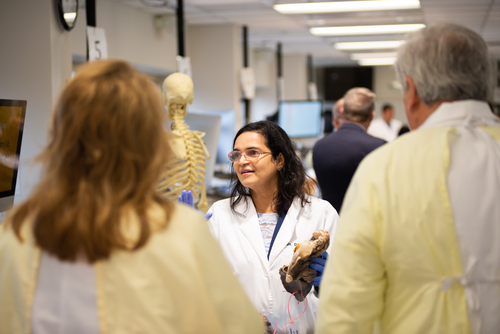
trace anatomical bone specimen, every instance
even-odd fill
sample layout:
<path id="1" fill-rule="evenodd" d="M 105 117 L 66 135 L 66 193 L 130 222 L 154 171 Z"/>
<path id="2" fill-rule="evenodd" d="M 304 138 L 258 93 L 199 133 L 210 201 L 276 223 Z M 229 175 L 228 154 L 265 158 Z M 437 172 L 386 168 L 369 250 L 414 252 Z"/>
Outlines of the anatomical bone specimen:
<path id="1" fill-rule="evenodd" d="M 167 133 L 172 151 L 171 158 L 168 163 L 167 168 L 161 180 L 159 189 L 165 196 L 171 199 L 176 200 L 183 190 L 191 190 L 193 194 L 193 199 L 194 207 L 206 213 L 207 209 L 207 205 L 205 185 L 205 161 L 210 157 L 206 147 L 202 139 L 205 133 L 197 131 L 193 131 L 189 130 L 189 126 L 184 121 L 187 105 L 192 103 L 193 99 L 193 83 L 190 77 L 181 73 L 173 73 L 166 78 L 163 83 L 163 89 L 164 103 L 168 108 L 168 120 L 172 122 L 172 132 Z"/>

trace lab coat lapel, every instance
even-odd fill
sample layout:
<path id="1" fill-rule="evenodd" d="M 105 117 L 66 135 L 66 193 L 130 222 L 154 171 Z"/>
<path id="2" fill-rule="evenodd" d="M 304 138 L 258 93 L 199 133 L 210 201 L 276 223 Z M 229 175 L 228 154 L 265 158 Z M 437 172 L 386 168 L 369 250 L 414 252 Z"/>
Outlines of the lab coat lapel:
<path id="1" fill-rule="evenodd" d="M 244 201 L 240 202 L 236 208 L 236 210 L 239 214 L 240 219 L 240 223 L 239 227 L 242 232 L 250 243 L 264 266 L 267 267 L 267 256 L 259 224 L 256 210 L 252 201 L 250 199 L 246 202 Z"/>
<path id="2" fill-rule="evenodd" d="M 277 235 L 270 253 L 269 262 L 271 266 L 278 256 L 290 242 L 292 238 L 295 231 L 295 227 L 302 208 L 296 198 L 290 207 L 281 227 Z"/>

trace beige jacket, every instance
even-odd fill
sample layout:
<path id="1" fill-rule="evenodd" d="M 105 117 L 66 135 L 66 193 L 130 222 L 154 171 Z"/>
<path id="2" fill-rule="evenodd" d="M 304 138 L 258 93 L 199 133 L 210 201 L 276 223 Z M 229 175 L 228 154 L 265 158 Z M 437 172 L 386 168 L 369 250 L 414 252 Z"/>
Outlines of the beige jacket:
<path id="1" fill-rule="evenodd" d="M 500 140 L 500 127 L 485 102 L 461 101 L 448 106 L 442 105 L 450 110 L 441 115 L 443 125 L 413 131 L 371 153 L 360 165 L 348 190 L 340 215 L 340 221 L 322 282 L 317 329 L 317 334 L 337 334 L 372 333 L 373 324 L 379 319 L 382 334 L 434 334 L 468 334 L 472 332 L 468 308 L 474 312 L 475 305 L 469 301 L 479 302 L 471 288 L 488 286 L 498 291 L 498 271 L 495 280 L 486 281 L 480 276 L 468 277 L 468 269 L 463 266 L 448 189 L 447 176 L 450 165 L 450 148 L 456 137 L 461 124 L 473 116 L 480 120 L 476 126 L 474 122 L 464 128 L 469 131 L 477 127 L 477 133 L 482 133 L 483 137 L 477 136 L 481 148 L 492 157 L 498 157 L 492 147 L 498 147 Z M 498 199 L 499 189 L 492 189 L 493 196 L 472 193 L 467 196 L 482 196 L 483 203 L 493 203 Z M 490 269 L 498 267 L 500 256 L 493 254 L 490 264 L 480 257 L 480 265 Z M 499 222 L 490 218 L 487 231 L 495 231 L 492 227 Z M 486 249 L 490 249 L 493 245 L 486 243 Z M 496 178 L 491 180 L 491 184 L 495 185 Z M 488 142 L 479 139 L 489 137 Z M 463 174 L 463 179 L 472 176 Z M 469 221 L 473 226 L 478 221 Z M 477 210 L 485 211 L 486 206 Z"/>
<path id="2" fill-rule="evenodd" d="M 185 206 L 176 204 L 169 226 L 156 232 L 144 247 L 136 251 L 115 251 L 109 260 L 99 261 L 95 265 L 100 333 L 264 333 L 264 325 L 259 315 L 250 303 L 209 231 L 205 219 Z M 12 230 L 5 224 L 0 225 L 0 334 L 31 333 L 31 314 L 41 250 L 36 246 L 29 230 L 31 222 L 23 224 L 24 243 L 19 242 Z M 151 224 L 162 215 L 156 210 L 155 218 L 151 219 Z M 133 234 L 134 228 L 132 223 L 129 232 Z"/>

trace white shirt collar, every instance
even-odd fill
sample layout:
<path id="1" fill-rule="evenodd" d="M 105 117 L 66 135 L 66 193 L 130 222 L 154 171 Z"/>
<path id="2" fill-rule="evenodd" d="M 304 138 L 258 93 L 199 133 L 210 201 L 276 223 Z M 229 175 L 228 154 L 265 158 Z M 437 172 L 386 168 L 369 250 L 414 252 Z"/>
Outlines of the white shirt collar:
<path id="1" fill-rule="evenodd" d="M 470 125 L 480 126 L 483 125 L 500 126 L 500 120 L 492 112 L 488 104 L 484 101 L 472 100 L 459 100 L 461 101 L 443 102 L 427 119 L 418 129 L 420 130 L 437 127 L 447 126 Z"/>

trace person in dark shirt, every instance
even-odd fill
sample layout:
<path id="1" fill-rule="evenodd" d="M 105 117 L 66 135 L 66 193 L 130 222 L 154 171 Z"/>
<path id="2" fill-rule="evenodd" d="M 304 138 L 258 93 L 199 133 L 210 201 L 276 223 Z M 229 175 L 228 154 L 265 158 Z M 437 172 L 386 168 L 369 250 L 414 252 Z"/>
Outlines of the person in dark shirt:
<path id="1" fill-rule="evenodd" d="M 327 200 L 339 213 L 341 208 L 343 199 L 354 173 L 362 159 L 373 150 L 387 142 L 383 140 L 367 135 L 366 130 L 374 116 L 374 104 L 375 94 L 367 88 L 357 87 L 349 90 L 344 96 L 344 108 L 343 112 L 345 121 L 337 131 L 326 136 L 317 142 L 313 149 L 313 165 L 322 194 L 323 199 Z"/>

